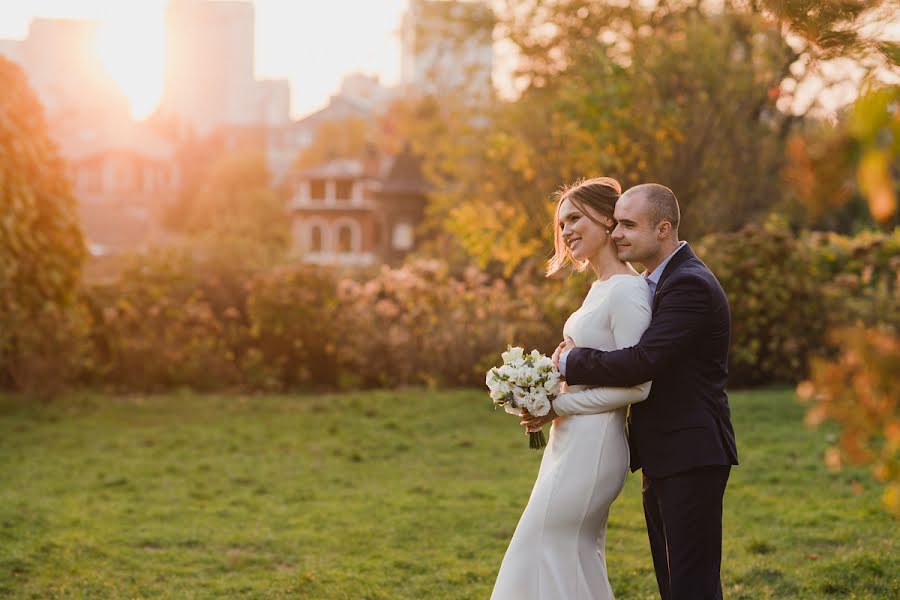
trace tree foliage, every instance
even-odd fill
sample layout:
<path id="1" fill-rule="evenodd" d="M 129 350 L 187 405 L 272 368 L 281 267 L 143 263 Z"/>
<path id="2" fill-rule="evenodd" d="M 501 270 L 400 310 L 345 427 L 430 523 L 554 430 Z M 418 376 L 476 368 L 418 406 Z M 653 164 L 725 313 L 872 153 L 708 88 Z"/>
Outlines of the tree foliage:
<path id="1" fill-rule="evenodd" d="M 64 313 L 72 304 L 77 293 L 85 249 L 66 165 L 48 135 L 42 107 L 19 67 L 0 56 L 0 162 L 0 384 L 17 387 L 26 385 L 28 367 L 20 358 L 28 353 L 26 346 L 43 343 L 50 354 L 54 352 L 52 339 L 47 334 L 49 328 L 62 325 L 67 319 Z"/>
<path id="2" fill-rule="evenodd" d="M 429 99 L 434 123 L 418 122 L 418 149 L 426 155 L 429 174 L 436 182 L 429 209 L 431 227 L 447 232 L 480 266 L 511 271 L 549 246 L 550 194 L 563 183 L 598 174 L 615 176 L 626 185 L 658 180 L 675 190 L 684 212 L 682 236 L 695 239 L 707 233 L 731 231 L 795 204 L 795 191 L 782 180 L 789 134 L 819 105 L 814 101 L 805 106 L 793 92 L 822 74 L 821 65 L 837 56 L 854 58 L 865 69 L 876 69 L 863 58 L 884 55 L 875 35 L 863 36 L 864 24 L 891 2 L 824 3 L 834 6 L 814 10 L 810 3 L 782 2 L 593 2 L 585 0 L 509 0 L 498 4 L 496 36 L 514 50 L 519 61 L 512 80 L 521 94 L 513 101 L 498 102 L 488 110 L 467 108 L 453 98 Z"/>
<path id="3" fill-rule="evenodd" d="M 290 242 L 290 222 L 283 197 L 270 187 L 270 177 L 263 154 L 252 151 L 239 151 L 224 156 L 213 164 L 184 216 L 183 228 L 187 231 L 218 246 L 217 253 L 221 253 L 224 246 L 229 246 L 247 259 L 269 261 L 276 259 L 286 251 Z"/>
<path id="4" fill-rule="evenodd" d="M 317 129 L 311 145 L 301 151 L 294 164 L 300 169 L 316 166 L 334 159 L 345 158 L 357 158 L 363 155 L 369 146 L 372 135 L 372 125 L 369 120 L 359 117 L 352 117 L 342 120 L 332 120 L 323 122 Z"/>

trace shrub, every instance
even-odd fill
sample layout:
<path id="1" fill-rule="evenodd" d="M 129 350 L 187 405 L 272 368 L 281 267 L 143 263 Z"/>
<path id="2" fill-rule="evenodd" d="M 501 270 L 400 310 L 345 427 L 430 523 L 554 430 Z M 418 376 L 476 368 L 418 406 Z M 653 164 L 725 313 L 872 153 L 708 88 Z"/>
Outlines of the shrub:
<path id="1" fill-rule="evenodd" d="M 332 386 L 338 384 L 338 366 L 336 360 L 339 348 L 347 342 L 340 335 L 340 316 L 337 303 L 335 278 L 326 269 L 311 267 L 278 268 L 258 276 L 251 282 L 247 306 L 249 329 L 248 348 L 241 360 L 241 368 L 246 384 L 255 389 L 277 390 L 296 389 L 303 385 Z"/>
<path id="2" fill-rule="evenodd" d="M 526 283 L 527 275 L 512 285 L 500 279 L 493 279 L 474 268 L 469 268 L 459 277 L 452 276 L 446 264 L 436 261 L 418 261 L 399 269 L 383 268 L 375 278 L 362 283 L 345 280 L 339 286 L 340 307 L 346 343 L 340 345 L 339 360 L 346 373 L 351 374 L 356 385 L 392 387 L 409 384 L 425 384 L 434 386 L 483 385 L 485 371 L 499 360 L 499 353 L 511 344 L 552 350 L 561 337 L 561 330 L 547 321 L 542 311 L 542 286 Z"/>
<path id="3" fill-rule="evenodd" d="M 206 271 L 187 251 L 167 250 L 146 256 L 123 272 L 119 280 L 111 284 L 97 284 L 88 288 L 86 298 L 95 319 L 94 339 L 98 352 L 98 365 L 93 379 L 124 389 L 153 390 L 184 386 L 200 389 L 217 389 L 236 385 L 241 381 L 236 362 L 236 350 L 243 344 L 242 335 L 235 336 L 230 318 L 240 316 L 240 309 L 216 307 L 214 293 L 223 287 L 223 280 L 234 278 L 236 273 Z"/>
<path id="4" fill-rule="evenodd" d="M 896 300 L 900 285 L 900 228 L 889 234 L 874 232 L 864 232 L 852 238 L 832 233 L 811 233 L 806 238 L 812 250 L 818 273 L 823 279 L 822 291 L 828 308 L 827 313 L 829 327 L 838 328 L 860 325 L 870 327 L 884 325 L 900 330 L 900 305 Z"/>
<path id="5" fill-rule="evenodd" d="M 795 382 L 805 377 L 808 353 L 821 346 L 827 328 L 826 303 L 821 289 L 823 281 L 809 246 L 785 227 L 773 222 L 762 226 L 750 225 L 735 233 L 707 235 L 697 246 L 696 252 L 717 276 L 728 297 L 732 315 L 732 336 L 729 363 L 729 381 L 732 386 L 752 385 L 777 381 Z"/>

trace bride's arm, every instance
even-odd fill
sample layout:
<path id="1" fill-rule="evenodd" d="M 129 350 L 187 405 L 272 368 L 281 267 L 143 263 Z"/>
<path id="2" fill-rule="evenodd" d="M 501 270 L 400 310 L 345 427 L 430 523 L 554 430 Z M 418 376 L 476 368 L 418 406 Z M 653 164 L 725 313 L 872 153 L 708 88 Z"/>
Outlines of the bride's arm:
<path id="1" fill-rule="evenodd" d="M 636 345 L 650 322 L 651 314 L 645 281 L 636 278 L 637 282 L 617 285 L 611 290 L 609 305 L 611 330 L 617 349 Z M 558 415 L 592 414 L 607 412 L 647 399 L 652 383 L 648 381 L 633 387 L 624 388 L 598 387 L 560 394 L 551 404 Z"/>

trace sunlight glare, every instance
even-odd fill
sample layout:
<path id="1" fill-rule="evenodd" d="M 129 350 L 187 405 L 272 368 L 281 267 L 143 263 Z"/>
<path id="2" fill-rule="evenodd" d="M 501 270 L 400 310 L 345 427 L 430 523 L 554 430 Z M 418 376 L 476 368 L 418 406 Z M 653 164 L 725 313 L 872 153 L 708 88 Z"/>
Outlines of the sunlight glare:
<path id="1" fill-rule="evenodd" d="M 130 102 L 131 114 L 136 118 L 148 117 L 158 106 L 162 93 L 164 70 L 164 32 L 162 20 L 157 23 L 152 19 L 142 19 L 140 15 L 113 15 L 103 20 L 102 27 L 98 33 L 97 50 L 100 60 Z"/>

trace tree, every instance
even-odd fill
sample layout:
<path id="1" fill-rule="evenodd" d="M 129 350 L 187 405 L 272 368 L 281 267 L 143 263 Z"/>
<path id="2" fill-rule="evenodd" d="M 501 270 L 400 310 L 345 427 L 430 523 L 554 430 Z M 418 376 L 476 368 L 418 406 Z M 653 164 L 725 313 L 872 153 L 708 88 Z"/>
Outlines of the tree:
<path id="1" fill-rule="evenodd" d="M 86 252 L 80 228 L 76 204 L 67 175 L 67 166 L 48 135 L 42 107 L 19 67 L 0 57 L 0 166 L 0 386 L 22 388 L 33 382 L 38 360 L 49 360 L 59 352 L 53 329 L 67 319 L 65 313 L 75 302 Z"/>
<path id="2" fill-rule="evenodd" d="M 270 177 L 263 154 L 253 151 L 239 151 L 223 157 L 213 164 L 187 209 L 182 226 L 184 230 L 212 244 L 216 252 L 220 253 L 230 249 L 238 255 L 234 257 L 245 261 L 266 263 L 276 260 L 283 255 L 290 245 L 290 223 L 284 199 L 269 186 Z"/>
<path id="3" fill-rule="evenodd" d="M 597 174 L 614 175 L 626 185 L 657 180 L 673 188 L 685 209 L 683 235 L 694 240 L 709 232 L 734 230 L 794 203 L 793 191 L 781 181 L 788 135 L 816 105 L 802 106 L 791 92 L 822 73 L 814 66 L 838 56 L 853 56 L 863 65 L 863 56 L 888 56 L 869 38 L 841 34 L 854 26 L 858 31 L 886 2 L 865 2 L 865 10 L 814 10 L 813 3 L 683 1 L 604 3 L 585 0 L 510 0 L 499 4 L 495 36 L 514 48 L 519 58 L 513 79 L 521 93 L 514 101 L 496 103 L 478 128 L 475 114 L 453 106 L 453 98 L 431 99 L 443 106 L 433 127 L 419 126 L 418 148 L 426 154 L 426 169 L 437 178 L 429 209 L 431 225 L 447 231 L 484 267 L 490 265 L 510 271 L 549 244 L 550 196 L 562 183 Z M 799 3 L 818 20 L 801 37 Z"/>
<path id="4" fill-rule="evenodd" d="M 341 120 L 332 120 L 323 122 L 317 129 L 311 145 L 301 151 L 295 162 L 295 166 L 301 169 L 316 166 L 334 159 L 343 158 L 358 158 L 366 152 L 373 135 L 373 125 L 371 120 L 358 117 L 351 117 Z"/>

